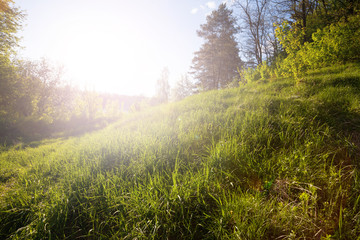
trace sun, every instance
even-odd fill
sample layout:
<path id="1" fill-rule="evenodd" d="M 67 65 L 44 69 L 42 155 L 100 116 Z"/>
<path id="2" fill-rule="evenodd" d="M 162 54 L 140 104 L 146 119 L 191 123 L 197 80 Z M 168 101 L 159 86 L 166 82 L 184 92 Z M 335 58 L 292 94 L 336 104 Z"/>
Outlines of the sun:
<path id="1" fill-rule="evenodd" d="M 128 25 L 112 24 L 87 20 L 89 21 L 78 21 L 61 26 L 58 30 L 58 34 L 59 38 L 53 43 L 50 51 L 52 56 L 57 56 L 59 60 L 65 67 L 70 77 L 77 83 L 82 86 L 103 92 L 120 92 L 131 95 L 141 93 L 147 95 L 151 95 L 155 85 L 152 82 L 156 80 L 154 69 L 158 69 L 156 62 L 156 52 L 153 46 L 149 45 L 144 38 L 134 31 Z"/>

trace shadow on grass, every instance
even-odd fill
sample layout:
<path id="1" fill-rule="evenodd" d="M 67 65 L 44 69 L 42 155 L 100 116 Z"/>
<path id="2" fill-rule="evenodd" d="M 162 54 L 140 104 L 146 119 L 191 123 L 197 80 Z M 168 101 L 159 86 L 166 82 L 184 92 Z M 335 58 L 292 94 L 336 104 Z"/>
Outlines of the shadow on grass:
<path id="1" fill-rule="evenodd" d="M 337 132 L 348 136 L 356 132 L 360 133 L 360 114 L 356 112 L 350 111 L 348 104 L 341 101 L 337 102 L 328 102 L 322 103 L 320 107 L 317 108 L 317 118 L 321 123 L 325 123 L 329 125 L 333 129 Z"/>
<path id="2" fill-rule="evenodd" d="M 119 119 L 117 118 L 99 118 L 95 119 L 79 118 L 74 118 L 68 121 L 56 121 L 52 123 L 46 123 L 45 121 L 28 119 L 9 126 L 0 126 L 0 144 L 4 149 L 19 144 L 23 147 L 36 147 L 43 144 L 45 139 L 51 142 L 51 139 L 66 138 L 73 136 L 80 136 L 86 133 L 102 129 L 111 123 Z"/>

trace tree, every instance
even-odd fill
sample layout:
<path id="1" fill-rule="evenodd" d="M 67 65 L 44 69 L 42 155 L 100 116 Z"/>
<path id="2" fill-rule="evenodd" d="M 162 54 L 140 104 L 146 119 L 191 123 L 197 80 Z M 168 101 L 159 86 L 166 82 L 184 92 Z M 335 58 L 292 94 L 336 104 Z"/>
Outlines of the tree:
<path id="1" fill-rule="evenodd" d="M 11 5 L 14 2 L 10 0 L 0 0 L 0 54 L 7 55 L 17 46 L 19 38 L 15 35 L 20 28 L 24 15 L 19 9 Z"/>
<path id="2" fill-rule="evenodd" d="M 290 20 L 291 20 L 297 23 L 296 26 L 300 29 L 305 30 L 305 34 L 304 34 L 302 39 L 301 40 L 302 44 L 310 40 L 312 32 L 307 31 L 308 29 L 308 19 L 309 15 L 313 14 L 319 2 L 320 1 L 314 0 L 274 0 L 277 5 L 281 13 L 282 12 L 286 14 L 286 15 L 290 16 Z"/>
<path id="3" fill-rule="evenodd" d="M 282 16 L 277 23 L 278 26 L 284 25 L 287 22 L 290 27 L 287 31 L 287 33 L 282 35 L 285 39 L 289 39 L 288 36 L 295 39 L 299 44 L 295 46 L 300 47 L 307 43 L 313 42 L 313 35 L 319 30 L 323 29 L 328 26 L 339 23 L 343 20 L 347 21 L 347 19 L 354 15 L 357 15 L 360 9 L 360 1 L 346 0 L 272 0 L 272 3 L 277 10 L 277 15 Z M 297 40 L 293 37 L 299 38 Z M 290 48 L 294 48 L 292 45 Z"/>
<path id="4" fill-rule="evenodd" d="M 178 82 L 177 83 L 172 92 L 172 96 L 175 101 L 183 99 L 188 96 L 192 95 L 195 91 L 194 90 L 194 84 L 192 83 L 187 75 L 182 75 Z"/>
<path id="5" fill-rule="evenodd" d="M 15 50 L 14 49 L 18 43 L 18 37 L 15 35 L 21 26 L 21 22 L 23 18 L 23 14 L 16 8 L 11 5 L 13 1 L 7 0 L 0 0 L 0 110 L 0 119 L 11 118 L 10 115 L 14 115 L 15 101 L 18 97 L 19 91 L 17 88 L 17 83 L 18 79 L 16 75 L 16 68 L 13 63 L 11 58 Z"/>
<path id="6" fill-rule="evenodd" d="M 160 103 L 164 103 L 168 102 L 169 97 L 170 93 L 169 76 L 169 71 L 167 67 L 166 67 L 162 70 L 161 77 L 158 79 L 157 84 L 157 90 L 156 94 L 158 99 Z"/>
<path id="7" fill-rule="evenodd" d="M 196 84 L 200 90 L 207 90 L 223 88 L 229 84 L 237 74 L 237 69 L 242 66 L 242 62 L 239 56 L 239 50 L 237 44 L 235 35 L 239 32 L 239 28 L 236 25 L 236 20 L 232 15 L 232 11 L 227 8 L 225 4 L 221 4 L 218 9 L 213 11 L 207 18 L 206 24 L 202 24 L 199 31 L 197 31 L 198 36 L 205 40 L 199 51 L 196 52 L 192 62 L 191 73 L 197 81 Z"/>
<path id="8" fill-rule="evenodd" d="M 80 101 L 82 101 L 82 112 L 83 116 L 87 116 L 85 117 L 90 120 L 94 120 L 97 117 L 102 114 L 102 98 L 100 98 L 99 94 L 93 90 L 92 91 L 86 90 L 82 92 L 82 93 Z"/>
<path id="9" fill-rule="evenodd" d="M 53 66 L 47 59 L 42 59 L 39 61 L 31 61 L 27 60 L 17 61 L 17 74 L 18 78 L 17 85 L 17 89 L 19 92 L 19 98 L 17 102 L 18 110 L 21 116 L 25 116 L 33 115 L 39 118 L 45 118 L 51 121 L 53 120 L 55 111 L 59 101 L 65 101 L 61 95 L 60 97 L 58 90 L 63 81 L 62 78 L 63 72 L 62 67 Z"/>
<path id="10" fill-rule="evenodd" d="M 276 46 L 272 46 L 275 41 L 270 37 L 274 35 L 271 34 L 272 26 L 270 13 L 269 15 L 270 0 L 237 0 L 235 5 L 240 9 L 240 18 L 244 26 L 243 28 L 244 30 L 246 42 L 245 53 L 248 57 L 248 65 L 253 67 L 260 64 L 265 60 L 270 58 L 270 49 L 276 50 Z"/>

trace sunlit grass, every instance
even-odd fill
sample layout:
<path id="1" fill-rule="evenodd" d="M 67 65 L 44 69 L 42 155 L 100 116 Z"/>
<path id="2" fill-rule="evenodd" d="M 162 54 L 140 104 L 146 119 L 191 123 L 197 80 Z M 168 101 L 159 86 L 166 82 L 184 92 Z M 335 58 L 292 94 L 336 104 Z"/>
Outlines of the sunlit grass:
<path id="1" fill-rule="evenodd" d="M 311 72 L 300 82 L 290 79 L 280 79 L 265 83 L 253 83 L 240 88 L 209 92 L 193 96 L 179 102 L 132 114 L 102 130 L 79 137 L 22 147 L 14 146 L 0 153 L 0 238 L 19 239 L 74 239 L 78 238 L 103 239 L 288 239 L 332 237 L 352 239 L 360 235 L 360 188 L 358 147 L 360 143 L 359 100 L 360 73 L 358 65 L 347 65 Z"/>

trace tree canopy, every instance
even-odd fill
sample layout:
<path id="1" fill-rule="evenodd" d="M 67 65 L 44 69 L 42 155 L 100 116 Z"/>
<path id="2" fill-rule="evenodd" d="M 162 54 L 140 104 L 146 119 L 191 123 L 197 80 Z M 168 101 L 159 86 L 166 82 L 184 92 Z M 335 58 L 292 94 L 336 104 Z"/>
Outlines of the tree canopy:
<path id="1" fill-rule="evenodd" d="M 199 89 L 204 90 L 219 89 L 227 86 L 237 75 L 237 69 L 242 66 L 242 62 L 239 56 L 239 50 L 236 38 L 239 29 L 236 25 L 236 20 L 232 15 L 232 10 L 227 9 L 226 4 L 221 4 L 218 9 L 213 11 L 207 18 L 207 22 L 201 26 L 197 33 L 199 37 L 203 38 L 204 42 L 199 51 L 195 52 L 192 64 L 192 73 L 197 81 L 197 85 Z"/>
<path id="2" fill-rule="evenodd" d="M 17 46 L 19 38 L 16 34 L 21 27 L 21 23 L 25 15 L 17 8 L 13 6 L 11 0 L 0 0 L 0 54 L 3 55 L 9 54 L 9 51 L 14 50 L 14 47 Z"/>
<path id="3" fill-rule="evenodd" d="M 5 114 L 9 115 L 8 113 L 12 111 L 16 107 L 14 99 L 18 96 L 19 90 L 17 87 L 17 82 L 18 84 L 15 68 L 11 61 L 12 56 L 18 43 L 19 38 L 16 35 L 21 26 L 21 22 L 24 16 L 20 10 L 16 8 L 12 5 L 12 1 L 6 0 L 0 0 L 0 108 L 2 109 L 0 112 L 0 118 Z"/>

